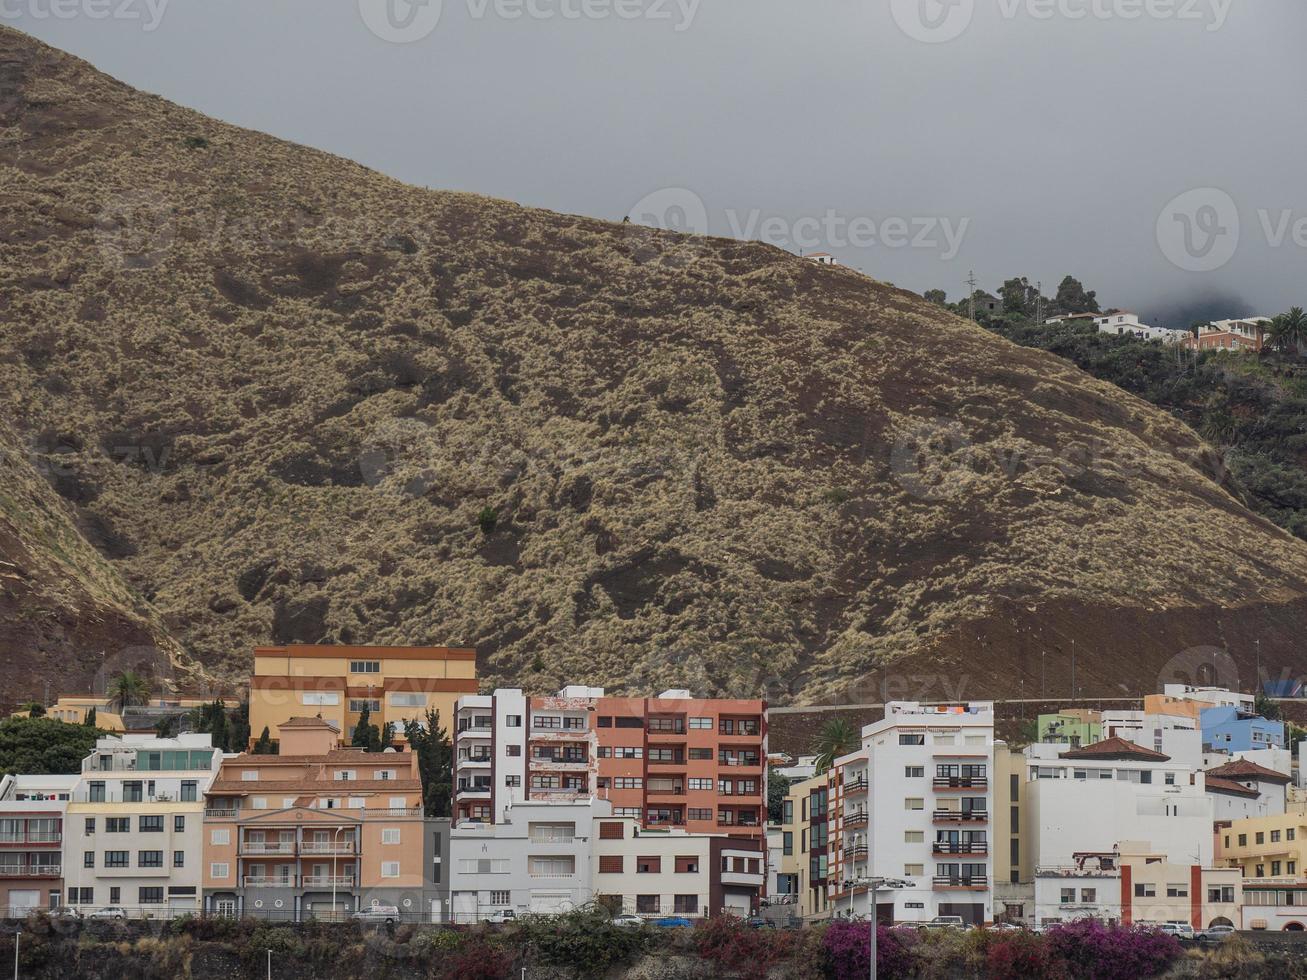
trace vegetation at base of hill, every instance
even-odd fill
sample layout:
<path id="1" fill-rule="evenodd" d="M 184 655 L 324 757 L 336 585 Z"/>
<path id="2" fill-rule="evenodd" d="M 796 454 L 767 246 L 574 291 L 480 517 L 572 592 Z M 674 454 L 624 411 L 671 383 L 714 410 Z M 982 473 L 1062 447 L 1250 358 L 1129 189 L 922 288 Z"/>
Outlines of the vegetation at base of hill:
<path id="1" fill-rule="evenodd" d="M 232 709 L 228 709 L 224 700 L 220 698 L 193 709 L 190 716 L 191 728 L 194 732 L 210 734 L 213 746 L 227 752 L 243 752 L 248 749 L 250 734 L 248 701 L 242 702 Z"/>
<path id="2" fill-rule="evenodd" d="M 1052 352 L 1095 377 L 1114 384 L 1181 419 L 1221 452 L 1225 468 L 1251 508 L 1299 537 L 1307 540 L 1307 362 L 1299 352 L 1307 345 L 1307 314 L 1297 308 L 1275 318 L 1267 334 L 1270 346 L 1260 354 L 1240 351 L 1190 351 L 1162 343 L 1099 333 L 1094 324 L 1071 322 L 1048 324 L 1034 319 L 1037 291 L 1024 279 L 1011 279 L 1001 287 L 1002 311 L 977 310 L 976 321 L 982 326 L 1022 346 Z M 1078 281 L 1068 276 L 1053 299 L 1044 298 L 1043 319 L 1067 313 L 1099 312 L 1095 292 L 1086 293 Z M 966 300 L 949 307 L 963 316 L 969 311 Z"/>
<path id="3" fill-rule="evenodd" d="M 405 735 L 413 751 L 417 754 L 419 773 L 423 788 L 425 815 L 429 817 L 447 817 L 451 815 L 451 802 L 453 790 L 453 750 L 448 730 L 442 726 L 439 711 L 429 707 L 421 724 L 411 720 L 405 722 Z"/>
<path id="4" fill-rule="evenodd" d="M 83 759 L 92 751 L 98 738 L 106 733 L 80 724 L 70 724 L 47 717 L 10 717 L 0 722 L 0 775 L 15 774 L 72 774 L 80 772 Z"/>
<path id="5" fill-rule="evenodd" d="M 784 801 L 787 796 L 791 785 L 791 781 L 778 773 L 774 767 L 768 767 L 767 795 L 768 817 L 768 823 L 778 824 L 782 822 Z"/>

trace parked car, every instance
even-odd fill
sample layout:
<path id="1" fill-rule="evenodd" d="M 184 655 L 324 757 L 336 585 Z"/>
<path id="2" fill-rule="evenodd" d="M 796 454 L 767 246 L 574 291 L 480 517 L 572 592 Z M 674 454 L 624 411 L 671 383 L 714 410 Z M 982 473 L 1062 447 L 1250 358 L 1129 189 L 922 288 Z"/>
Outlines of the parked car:
<path id="1" fill-rule="evenodd" d="M 508 908 L 496 909 L 489 913 L 483 921 L 488 924 L 502 924 L 516 921 L 517 916 L 515 910 Z"/>
<path id="2" fill-rule="evenodd" d="M 1024 927 L 1017 924 L 1006 922 L 999 922 L 988 928 L 998 932 L 1012 932 L 1025 931 Z"/>
<path id="3" fill-rule="evenodd" d="M 752 928 L 761 928 L 772 929 L 776 928 L 776 923 L 772 920 L 761 917 L 752 917 L 746 920 L 746 925 Z"/>
<path id="4" fill-rule="evenodd" d="M 89 918 L 96 919 L 128 919 L 128 914 L 124 908 L 116 906 L 109 906 L 95 910 L 89 914 Z"/>
<path id="5" fill-rule="evenodd" d="M 397 923 L 400 919 L 400 914 L 397 907 L 389 905 L 373 905 L 356 911 L 351 915 L 354 920 L 362 922 L 381 923 L 388 925 Z"/>
<path id="6" fill-rule="evenodd" d="M 611 921 L 615 925 L 629 927 L 640 927 L 644 925 L 644 919 L 637 915 L 626 913 L 614 915 Z"/>
<path id="7" fill-rule="evenodd" d="M 1198 933 L 1197 938 L 1204 942 L 1210 942 L 1217 943 L 1226 941 L 1232 938 L 1236 935 L 1236 930 L 1234 926 L 1230 925 L 1213 925 Z"/>
<path id="8" fill-rule="evenodd" d="M 670 916 L 656 920 L 655 925 L 666 928 L 692 927 L 693 923 L 687 918 L 675 916 Z"/>
<path id="9" fill-rule="evenodd" d="M 1178 939 L 1191 941 L 1195 939 L 1194 929 L 1191 925 L 1182 923 L 1169 923 L 1164 923 L 1159 926 L 1159 931 L 1165 934 L 1174 936 Z"/>
<path id="10" fill-rule="evenodd" d="M 938 916 L 923 924 L 922 928 L 931 929 L 966 929 L 967 927 L 962 917 L 954 915 L 944 915 Z"/>

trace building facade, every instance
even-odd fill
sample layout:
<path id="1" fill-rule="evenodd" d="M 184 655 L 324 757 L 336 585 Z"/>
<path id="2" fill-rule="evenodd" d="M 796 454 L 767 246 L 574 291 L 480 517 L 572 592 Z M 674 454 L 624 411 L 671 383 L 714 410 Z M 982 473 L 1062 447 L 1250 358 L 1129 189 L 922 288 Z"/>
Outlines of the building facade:
<path id="1" fill-rule="evenodd" d="M 340 729 L 320 718 L 292 718 L 279 727 L 281 755 L 242 755 L 226 758 L 206 797 L 202 867 L 204 908 L 208 913 L 231 915 L 254 913 L 290 919 L 343 915 L 371 905 L 393 905 L 405 916 L 423 917 L 430 907 L 422 786 L 414 753 L 336 748 Z"/>
<path id="2" fill-rule="evenodd" d="M 615 815 L 638 818 L 646 828 L 680 828 L 699 833 L 718 833 L 761 838 L 765 821 L 766 755 L 765 703 L 759 700 L 695 699 L 684 691 L 668 691 L 655 698 L 608 698 L 600 688 L 569 687 L 552 697 L 527 697 L 513 689 L 459 699 L 455 729 L 455 821 L 501 821 L 510 805 L 525 800 L 580 800 L 594 796 L 611 802 Z"/>
<path id="3" fill-rule="evenodd" d="M 62 904 L 63 886 L 63 839 L 67 817 L 66 811 L 77 782 L 77 776 L 7 775 L 0 779 L 0 909 L 6 910 L 8 917 L 21 918 L 32 910 L 56 908 Z"/>
<path id="4" fill-rule="evenodd" d="M 318 715 L 337 726 L 342 741 L 349 744 L 364 708 L 368 709 L 370 722 L 381 729 L 389 722 L 402 742 L 405 720 L 423 720 L 428 709 L 439 710 L 443 725 L 451 730 L 456 698 L 477 692 L 475 650 L 440 647 L 387 647 L 293 645 L 256 649 L 249 691 L 251 748 L 266 727 L 274 740 L 281 724 L 294 717 Z"/>

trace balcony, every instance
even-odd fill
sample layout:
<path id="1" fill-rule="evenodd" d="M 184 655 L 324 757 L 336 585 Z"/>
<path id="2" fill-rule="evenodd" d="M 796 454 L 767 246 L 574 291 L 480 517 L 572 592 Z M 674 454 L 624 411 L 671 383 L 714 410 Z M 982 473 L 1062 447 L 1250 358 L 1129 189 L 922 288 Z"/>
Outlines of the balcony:
<path id="1" fill-rule="evenodd" d="M 9 833 L 0 835 L 0 845 L 52 844 L 58 844 L 63 840 L 60 832 L 33 832 L 25 834 Z"/>
<path id="2" fill-rule="evenodd" d="M 355 883 L 352 875 L 308 875 L 302 877 L 302 887 L 306 888 L 315 887 L 322 887 L 353 888 Z"/>
<path id="3" fill-rule="evenodd" d="M 719 756 L 718 762 L 720 766 L 731 768 L 741 768 L 752 769 L 761 767 L 761 759 L 756 757 L 750 757 L 746 756 L 742 757 Z"/>
<path id="4" fill-rule="evenodd" d="M 843 852 L 846 860 L 854 861 L 867 859 L 869 852 L 867 845 L 860 845 L 847 848 Z"/>
<path id="5" fill-rule="evenodd" d="M 472 738 L 490 738 L 492 735 L 492 728 L 488 723 L 483 725 L 478 724 L 468 725 L 458 729 L 456 737 L 461 738 L 467 737 Z"/>
<path id="6" fill-rule="evenodd" d="M 461 797 L 489 797 L 491 793 L 491 786 L 487 784 L 480 785 L 476 784 L 459 786 L 456 791 L 456 796 Z"/>
<path id="7" fill-rule="evenodd" d="M 266 887 L 270 888 L 281 887 L 294 887 L 296 880 L 294 876 L 248 876 L 242 879 L 244 887 Z"/>
<path id="8" fill-rule="evenodd" d="M 937 810 L 933 812 L 933 820 L 937 823 L 966 823 L 975 824 L 988 822 L 988 811 L 973 811 Z"/>
<path id="9" fill-rule="evenodd" d="M 401 817 L 421 817 L 424 813 L 423 806 L 415 807 L 394 807 L 370 808 L 360 811 L 363 817 L 370 819 L 383 819 Z M 488 785 L 479 791 L 484 795 L 488 795 L 490 791 Z"/>
<path id="10" fill-rule="evenodd" d="M 0 878 L 56 878 L 61 877 L 62 871 L 61 865 L 0 865 Z"/>
<path id="11" fill-rule="evenodd" d="M 865 828 L 868 824 L 868 814 L 864 812 L 861 812 L 850 815 L 846 814 L 843 819 L 843 826 L 846 831 L 850 831 Z"/>
<path id="12" fill-rule="evenodd" d="M 493 759 L 489 754 L 482 756 L 471 756 L 464 758 L 459 758 L 456 764 L 460 767 L 470 766 L 471 767 L 487 767 L 491 765 Z"/>
<path id="13" fill-rule="evenodd" d="M 213 807 L 204 809 L 204 814 L 205 818 L 214 819 L 235 819 L 238 815 L 238 810 L 234 808 L 218 807 Z"/>
<path id="14" fill-rule="evenodd" d="M 649 766 L 676 766 L 683 767 L 687 764 L 684 756 L 677 756 L 670 759 L 649 758 L 647 761 Z"/>
<path id="15" fill-rule="evenodd" d="M 940 841 L 936 840 L 932 846 L 934 855 L 988 855 L 988 843 L 983 841 L 963 842 Z"/>
<path id="16" fill-rule="evenodd" d="M 932 782 L 935 790 L 966 789 L 975 789 L 982 790 L 988 788 L 988 781 L 986 777 L 935 777 Z"/>
<path id="17" fill-rule="evenodd" d="M 337 842 L 327 842 L 307 841 L 301 844 L 299 852 L 303 855 L 312 856 L 323 855 L 327 856 L 340 855 L 350 856 L 355 855 L 357 851 L 353 841 L 344 840 Z"/>
<path id="18" fill-rule="evenodd" d="M 867 791 L 868 787 L 868 780 L 864 775 L 857 779 L 844 783 L 843 787 L 845 795 L 856 793 L 863 793 Z"/>
<path id="19" fill-rule="evenodd" d="M 956 875 L 954 876 L 937 876 L 933 878 L 933 888 L 937 890 L 958 889 L 987 889 L 989 881 L 987 876 L 982 875 L 976 876 Z"/>
<path id="20" fill-rule="evenodd" d="M 240 844 L 240 853 L 246 855 L 294 855 L 296 843 L 292 841 L 282 842 L 251 842 L 245 841 Z"/>
<path id="21" fill-rule="evenodd" d="M 685 788 L 682 784 L 667 788 L 658 788 L 648 787 L 646 790 L 646 795 L 652 797 L 685 796 Z"/>

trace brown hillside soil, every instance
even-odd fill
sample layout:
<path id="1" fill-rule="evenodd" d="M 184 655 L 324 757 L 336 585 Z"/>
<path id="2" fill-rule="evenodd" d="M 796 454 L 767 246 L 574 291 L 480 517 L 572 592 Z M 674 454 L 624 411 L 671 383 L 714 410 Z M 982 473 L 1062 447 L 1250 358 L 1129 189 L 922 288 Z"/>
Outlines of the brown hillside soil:
<path id="1" fill-rule="evenodd" d="M 61 467 L 51 478 L 85 540 L 193 657 L 227 678 L 245 673 L 253 644 L 293 641 L 472 644 L 489 679 L 543 690 L 574 680 L 642 693 L 673 686 L 810 701 L 861 699 L 870 674 L 910 668 L 971 677 L 968 695 L 1013 692 L 1039 644 L 1080 638 L 1086 689 L 1151 689 L 1162 666 L 1188 645 L 1262 643 L 1262 660 L 1301 666 L 1307 547 L 1251 513 L 1213 473 L 1208 449 L 1181 423 L 1054 357 L 1011 345 L 900 290 L 755 243 L 686 237 L 406 186 L 347 161 L 219 123 L 124 86 L 16 32 L 0 28 L 0 409 L 38 461 L 57 454 Z M 4 624 L 5 655 L 18 667 L 56 664 L 67 687 L 85 678 L 89 658 L 69 623 Z"/>

